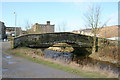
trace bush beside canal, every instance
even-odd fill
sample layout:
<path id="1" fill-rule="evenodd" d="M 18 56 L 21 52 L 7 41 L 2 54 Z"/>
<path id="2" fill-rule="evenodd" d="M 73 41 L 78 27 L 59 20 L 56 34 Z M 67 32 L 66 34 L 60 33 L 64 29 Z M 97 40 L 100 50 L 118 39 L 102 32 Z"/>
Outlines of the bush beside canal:
<path id="1" fill-rule="evenodd" d="M 90 57 L 97 60 L 102 61 L 108 62 L 111 63 L 116 64 L 120 66 L 120 65 L 118 61 L 119 58 L 118 55 L 119 57 L 118 46 L 105 46 L 102 48 L 100 48 L 98 52 L 94 53 L 89 56 Z"/>

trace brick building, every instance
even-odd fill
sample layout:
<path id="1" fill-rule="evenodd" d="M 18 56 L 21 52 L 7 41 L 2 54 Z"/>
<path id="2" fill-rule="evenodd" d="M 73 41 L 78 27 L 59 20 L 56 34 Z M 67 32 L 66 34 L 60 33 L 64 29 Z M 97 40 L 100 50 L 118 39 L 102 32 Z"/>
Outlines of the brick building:
<path id="1" fill-rule="evenodd" d="M 13 35 L 11 34 L 15 34 L 15 27 L 6 27 L 6 32 L 8 36 Z M 22 32 L 21 27 L 16 27 L 16 36 L 18 36 L 22 34 Z"/>
<path id="2" fill-rule="evenodd" d="M 54 31 L 54 26 L 56 25 L 52 25 L 51 26 L 50 21 L 46 21 L 48 22 L 45 24 L 39 24 L 37 23 L 33 25 L 31 29 L 33 31 L 31 32 L 40 33 L 53 33 Z"/>
<path id="3" fill-rule="evenodd" d="M 117 40 L 120 39 L 120 34 L 119 36 L 120 29 L 120 25 L 115 25 L 111 26 L 107 26 L 102 28 L 97 28 L 99 29 L 96 33 L 97 38 L 98 37 L 105 38 L 113 40 Z M 84 30 L 72 31 L 72 33 L 74 33 L 81 34 L 90 36 L 94 36 L 94 32 L 93 34 L 92 29 L 82 29 Z"/>
<path id="4" fill-rule="evenodd" d="M 6 35 L 6 27 L 3 22 L 0 21 L 0 40 L 3 40 L 7 38 Z"/>

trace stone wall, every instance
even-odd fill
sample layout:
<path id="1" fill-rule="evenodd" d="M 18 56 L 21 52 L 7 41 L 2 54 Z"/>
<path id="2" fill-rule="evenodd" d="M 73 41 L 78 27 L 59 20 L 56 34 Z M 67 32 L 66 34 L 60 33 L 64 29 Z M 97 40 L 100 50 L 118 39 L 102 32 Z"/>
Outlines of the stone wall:
<path id="1" fill-rule="evenodd" d="M 3 22 L 0 21 L 0 40 L 2 40 L 6 38 L 6 27 Z"/>
<path id="2" fill-rule="evenodd" d="M 16 36 L 22 35 L 22 32 L 21 27 L 11 27 L 6 27 L 6 32 L 15 33 L 15 28 L 16 28 Z"/>

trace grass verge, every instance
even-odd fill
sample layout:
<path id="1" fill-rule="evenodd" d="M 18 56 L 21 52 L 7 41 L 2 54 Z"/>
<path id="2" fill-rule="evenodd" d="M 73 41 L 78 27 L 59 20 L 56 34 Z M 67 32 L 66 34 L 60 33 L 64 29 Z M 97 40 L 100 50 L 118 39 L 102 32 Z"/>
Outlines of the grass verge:
<path id="1" fill-rule="evenodd" d="M 13 55 L 26 58 L 27 59 L 36 63 L 42 64 L 50 67 L 58 69 L 71 73 L 82 77 L 91 78 L 107 78 L 107 76 L 105 75 L 103 75 L 97 72 L 90 72 L 82 70 L 79 68 L 75 68 L 71 67 L 68 65 L 63 65 L 48 61 L 42 59 L 34 58 L 33 58 L 29 55 L 24 54 L 26 53 L 22 53 L 26 50 L 31 50 L 28 48 L 19 48 L 15 49 L 10 49 L 5 52 L 9 53 L 8 52 Z"/>

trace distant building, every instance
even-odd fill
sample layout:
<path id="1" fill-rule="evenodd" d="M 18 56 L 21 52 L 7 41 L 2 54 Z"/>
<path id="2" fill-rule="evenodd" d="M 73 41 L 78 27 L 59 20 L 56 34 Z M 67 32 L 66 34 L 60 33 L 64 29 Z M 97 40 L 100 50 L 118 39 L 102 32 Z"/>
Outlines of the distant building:
<path id="1" fill-rule="evenodd" d="M 82 29 L 84 30 L 80 30 L 80 34 L 91 36 L 95 36 L 94 35 L 92 31 L 92 29 Z"/>
<path id="2" fill-rule="evenodd" d="M 99 32 L 99 36 L 105 38 L 111 38 L 120 37 L 119 33 L 120 31 L 120 26 L 118 25 L 114 25 L 112 26 L 108 26 L 100 29 Z"/>
<path id="3" fill-rule="evenodd" d="M 27 32 L 23 30 L 22 31 L 22 35 L 27 34 Z"/>
<path id="4" fill-rule="evenodd" d="M 15 35 L 15 27 L 6 27 L 6 34 L 9 36 Z M 18 36 L 22 34 L 22 32 L 21 27 L 16 27 L 16 36 Z"/>
<path id="5" fill-rule="evenodd" d="M 3 22 L 0 21 L 0 40 L 3 40 L 7 38 L 6 35 L 6 27 Z"/>
<path id="6" fill-rule="evenodd" d="M 72 31 L 72 33 L 80 34 L 84 35 L 93 36 L 95 34 L 92 33 L 92 29 L 82 29 L 80 30 Z"/>
<path id="7" fill-rule="evenodd" d="M 53 33 L 54 31 L 54 26 L 56 25 L 52 25 L 51 26 L 50 21 L 46 21 L 48 22 L 45 24 L 39 24 L 37 23 L 33 25 L 31 29 L 33 31 L 31 32 L 40 33 Z"/>
<path id="8" fill-rule="evenodd" d="M 102 28 L 98 28 L 98 31 L 96 31 L 96 35 L 97 37 L 106 38 L 112 40 L 118 40 L 119 39 L 120 41 L 120 34 L 119 36 L 120 30 L 120 25 L 114 25 L 112 26 L 107 26 Z M 83 34 L 83 35 L 94 36 L 94 32 L 93 34 L 92 29 L 81 29 L 83 30 L 73 31 L 72 32 L 72 33 Z"/>
<path id="9" fill-rule="evenodd" d="M 80 34 L 80 31 L 79 30 L 75 30 L 73 31 L 72 32 L 72 33 L 79 34 Z"/>

